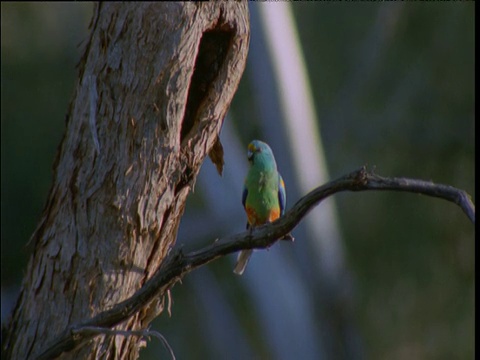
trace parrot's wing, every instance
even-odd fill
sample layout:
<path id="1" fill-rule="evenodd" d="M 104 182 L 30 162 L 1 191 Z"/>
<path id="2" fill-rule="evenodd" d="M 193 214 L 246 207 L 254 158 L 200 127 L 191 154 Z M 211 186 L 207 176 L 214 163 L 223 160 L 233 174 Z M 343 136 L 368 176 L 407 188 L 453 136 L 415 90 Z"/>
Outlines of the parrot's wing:
<path id="1" fill-rule="evenodd" d="M 242 203 L 245 209 L 246 209 L 246 199 L 248 194 L 248 190 L 246 186 L 244 186 L 244 188 L 242 196 Z M 249 224 L 247 220 L 246 230 L 247 229 L 249 229 Z"/>
<path id="2" fill-rule="evenodd" d="M 280 213 L 282 217 L 285 213 L 286 201 L 286 193 L 284 181 L 281 175 L 279 173 L 278 199 L 279 197 Z"/>
<path id="3" fill-rule="evenodd" d="M 246 200 L 248 192 L 248 190 L 246 186 L 244 186 L 242 197 L 242 203 L 245 209 Z"/>

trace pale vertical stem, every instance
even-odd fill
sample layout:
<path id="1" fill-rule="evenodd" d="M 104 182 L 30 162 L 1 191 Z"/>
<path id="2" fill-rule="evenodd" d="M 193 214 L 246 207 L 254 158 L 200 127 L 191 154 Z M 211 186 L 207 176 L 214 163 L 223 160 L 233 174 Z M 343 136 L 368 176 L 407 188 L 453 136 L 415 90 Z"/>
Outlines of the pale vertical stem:
<path id="1" fill-rule="evenodd" d="M 282 119 L 289 150 L 300 193 L 305 194 L 318 184 L 327 182 L 329 177 L 315 109 L 305 63 L 302 54 L 290 4 L 285 2 L 259 4 L 258 8 L 274 73 L 279 91 Z M 307 229 L 313 250 L 320 266 L 318 270 L 323 272 L 333 281 L 338 280 L 344 266 L 342 240 L 338 225 L 337 212 L 334 200 L 328 199 L 305 219 Z"/>

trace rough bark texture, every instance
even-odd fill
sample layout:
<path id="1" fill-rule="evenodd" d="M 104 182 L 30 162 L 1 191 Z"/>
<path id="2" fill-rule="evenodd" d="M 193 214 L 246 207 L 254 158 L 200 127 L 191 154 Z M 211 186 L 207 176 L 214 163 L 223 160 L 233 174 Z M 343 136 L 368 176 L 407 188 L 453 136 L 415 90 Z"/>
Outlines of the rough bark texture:
<path id="1" fill-rule="evenodd" d="M 70 324 L 85 320 L 129 297 L 150 278 L 174 244 L 185 201 L 206 155 L 215 145 L 212 157 L 221 170 L 221 144 L 217 141 L 223 120 L 244 69 L 249 41 L 248 9 L 246 3 L 102 3 L 96 7 L 91 26 L 91 36 L 79 65 L 79 79 L 67 119 L 67 128 L 54 167 L 54 180 L 41 222 L 32 238 L 34 249 L 4 344 L 5 354 L 14 359 L 34 358 Z M 84 359 L 105 358 L 137 359 L 141 343 L 138 337 L 99 336 L 63 357 Z M 121 329 L 142 329 L 163 310 L 161 298 L 116 328 Z"/>

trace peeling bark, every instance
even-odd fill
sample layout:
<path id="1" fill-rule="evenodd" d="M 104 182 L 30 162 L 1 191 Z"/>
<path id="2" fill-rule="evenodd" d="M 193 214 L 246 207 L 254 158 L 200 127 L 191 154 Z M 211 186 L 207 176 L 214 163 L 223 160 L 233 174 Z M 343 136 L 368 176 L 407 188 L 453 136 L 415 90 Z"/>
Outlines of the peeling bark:
<path id="1" fill-rule="evenodd" d="M 71 324 L 90 318 L 129 297 L 149 279 L 174 245 L 179 223 L 186 201 L 205 156 L 214 149 L 212 159 L 218 167 L 224 163 L 220 144 L 215 145 L 226 113 L 244 70 L 249 41 L 248 9 L 246 3 L 197 3 L 160 2 L 156 3 L 102 3 L 96 6 L 91 25 L 91 35 L 79 65 L 79 78 L 68 114 L 66 131 L 54 164 L 54 180 L 42 218 L 32 238 L 34 250 L 28 265 L 19 298 L 7 331 L 3 354 L 14 359 L 36 358 L 41 350 Z M 142 342 L 138 337 L 98 336 L 80 348 L 68 353 L 63 357 L 87 359 L 103 358 L 136 359 Z M 161 297 L 116 329 L 136 330 L 145 328 L 164 309 Z"/>

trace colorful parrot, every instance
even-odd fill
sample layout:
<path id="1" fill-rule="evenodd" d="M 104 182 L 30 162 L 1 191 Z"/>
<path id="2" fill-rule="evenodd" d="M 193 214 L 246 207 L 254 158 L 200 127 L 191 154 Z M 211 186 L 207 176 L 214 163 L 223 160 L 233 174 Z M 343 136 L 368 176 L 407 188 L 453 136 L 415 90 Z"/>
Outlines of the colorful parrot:
<path id="1" fill-rule="evenodd" d="M 257 140 L 253 140 L 248 146 L 248 150 L 247 155 L 250 166 L 248 173 L 246 177 L 243 191 L 242 202 L 247 215 L 247 229 L 251 229 L 257 226 L 274 221 L 285 214 L 286 196 L 284 181 L 277 170 L 276 162 L 271 148 L 264 142 Z M 239 253 L 234 271 L 235 274 L 241 275 L 244 271 L 253 250 L 244 250 Z"/>

